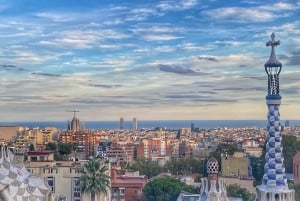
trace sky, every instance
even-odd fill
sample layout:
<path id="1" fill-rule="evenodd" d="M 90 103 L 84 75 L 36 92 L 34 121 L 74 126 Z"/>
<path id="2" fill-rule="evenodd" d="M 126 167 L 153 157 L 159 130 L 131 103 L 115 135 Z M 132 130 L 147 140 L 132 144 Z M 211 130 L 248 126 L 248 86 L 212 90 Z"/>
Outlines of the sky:
<path id="1" fill-rule="evenodd" d="M 299 119 L 300 103 L 299 67 L 300 61 L 300 2 L 292 0 L 283 1 L 239 0 L 141 0 L 51 0 L 46 1 L 28 0 L 0 0 L 0 121 L 43 121 L 70 120 L 74 114 L 70 111 L 78 110 L 77 117 L 84 121 L 119 120 L 121 116 L 126 120 L 132 120 L 134 116 L 139 120 L 215 120 L 227 119 L 231 120 L 266 119 L 267 109 L 265 97 L 267 93 L 267 76 L 264 69 L 264 64 L 269 59 L 271 48 L 265 46 L 273 31 L 276 35 L 275 40 L 280 40 L 280 45 L 276 47 L 277 58 L 283 65 L 280 77 L 280 92 L 282 99 L 280 110 L 282 119 Z"/>

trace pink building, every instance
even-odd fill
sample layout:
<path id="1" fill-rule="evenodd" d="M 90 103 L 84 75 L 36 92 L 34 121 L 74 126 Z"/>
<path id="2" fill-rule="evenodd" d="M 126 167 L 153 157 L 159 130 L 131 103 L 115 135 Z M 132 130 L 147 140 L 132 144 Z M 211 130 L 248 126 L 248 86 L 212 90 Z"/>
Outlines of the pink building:
<path id="1" fill-rule="evenodd" d="M 300 182 L 300 152 L 297 152 L 293 158 L 293 170 L 294 184 L 299 184 Z"/>

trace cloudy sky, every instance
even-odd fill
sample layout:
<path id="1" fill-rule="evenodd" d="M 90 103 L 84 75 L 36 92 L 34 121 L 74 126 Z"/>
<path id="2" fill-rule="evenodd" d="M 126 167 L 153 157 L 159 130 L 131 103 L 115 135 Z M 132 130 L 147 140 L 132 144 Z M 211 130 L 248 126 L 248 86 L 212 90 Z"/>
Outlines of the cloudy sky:
<path id="1" fill-rule="evenodd" d="M 78 117 L 82 120 L 118 120 L 121 116 L 130 121 L 135 116 L 138 120 L 167 119 L 266 119 L 267 111 L 265 100 L 267 83 L 264 65 L 270 54 L 270 47 L 266 47 L 266 42 L 270 40 L 271 33 L 275 32 L 277 40 L 281 40 L 281 45 L 276 47 L 277 58 L 284 64 L 280 77 L 282 101 L 281 110 L 281 119 L 299 119 L 300 103 L 300 70 L 300 3 L 296 1 L 252 0 L 160 0 L 64 0 L 39 1 L 35 0 L 0 0 L 0 121 L 45 121 L 70 119 L 74 114 L 66 111 L 79 110 Z"/>

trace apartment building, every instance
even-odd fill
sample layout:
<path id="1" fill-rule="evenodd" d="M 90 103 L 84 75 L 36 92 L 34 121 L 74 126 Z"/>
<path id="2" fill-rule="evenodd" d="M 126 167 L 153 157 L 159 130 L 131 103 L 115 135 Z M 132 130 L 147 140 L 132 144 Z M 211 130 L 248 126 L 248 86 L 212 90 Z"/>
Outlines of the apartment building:
<path id="1" fill-rule="evenodd" d="M 53 161 L 53 152 L 44 150 L 45 151 L 34 151 L 28 152 L 28 159 L 25 164 L 28 171 L 32 174 L 44 179 L 45 181 L 51 189 L 53 194 L 60 198 L 63 201 L 90 201 L 90 193 L 84 193 L 80 192 L 79 185 L 79 177 L 81 176 L 83 168 L 83 164 L 87 161 Z M 107 194 L 100 193 L 96 194 L 96 200 L 103 201 L 110 201 L 110 193 L 109 189 Z M 108 174 L 110 175 L 110 167 L 109 163 L 105 163 L 109 168 Z"/>

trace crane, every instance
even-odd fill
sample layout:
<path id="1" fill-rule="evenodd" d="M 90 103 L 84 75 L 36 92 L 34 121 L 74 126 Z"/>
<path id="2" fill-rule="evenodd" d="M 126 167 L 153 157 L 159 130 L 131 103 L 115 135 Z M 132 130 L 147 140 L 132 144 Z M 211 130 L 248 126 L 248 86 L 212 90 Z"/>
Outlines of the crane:
<path id="1" fill-rule="evenodd" d="M 73 112 L 74 113 L 74 117 L 75 117 L 77 112 L 79 112 L 79 110 L 66 110 L 66 112 Z"/>

